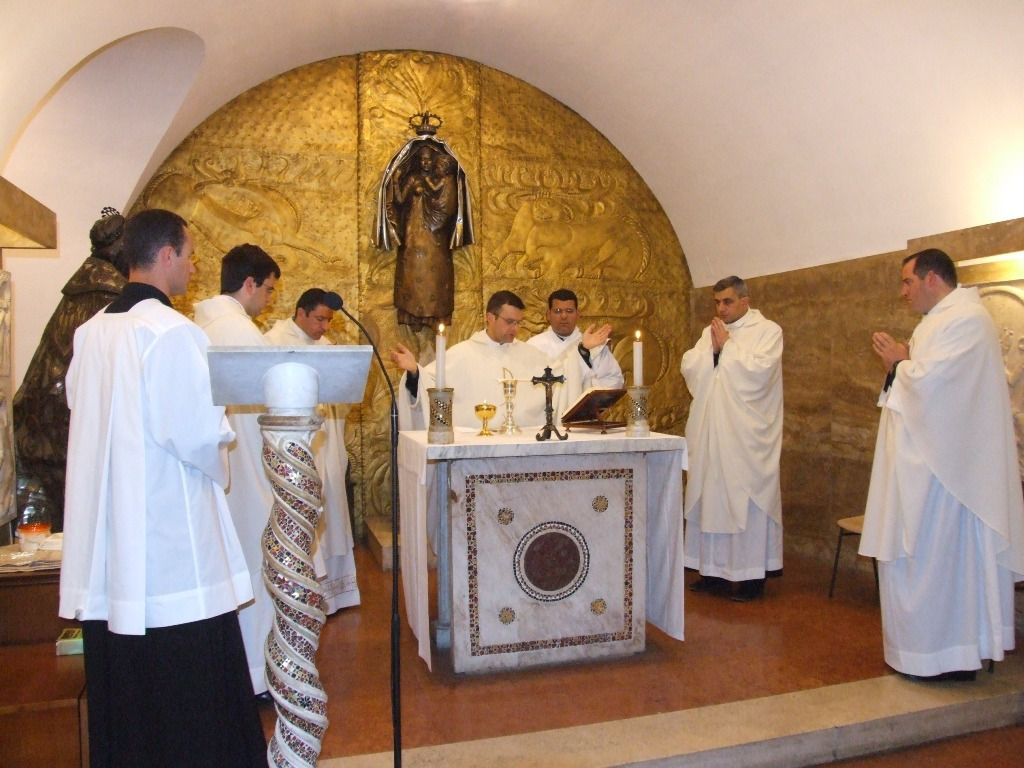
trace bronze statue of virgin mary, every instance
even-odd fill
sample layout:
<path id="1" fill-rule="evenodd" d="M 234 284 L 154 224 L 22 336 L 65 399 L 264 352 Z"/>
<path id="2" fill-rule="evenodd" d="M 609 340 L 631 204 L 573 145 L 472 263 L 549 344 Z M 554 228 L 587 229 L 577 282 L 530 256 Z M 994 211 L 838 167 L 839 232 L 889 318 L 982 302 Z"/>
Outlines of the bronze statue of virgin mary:
<path id="1" fill-rule="evenodd" d="M 454 269 L 452 252 L 459 247 L 473 243 L 469 190 L 465 172 L 447 144 L 435 135 L 442 122 L 435 114 L 423 113 L 410 118 L 410 125 L 417 133 L 391 160 L 385 170 L 378 192 L 375 238 L 377 249 L 385 250 L 397 249 L 394 300 L 399 322 L 416 330 L 441 323 L 450 324 L 454 305 Z"/>

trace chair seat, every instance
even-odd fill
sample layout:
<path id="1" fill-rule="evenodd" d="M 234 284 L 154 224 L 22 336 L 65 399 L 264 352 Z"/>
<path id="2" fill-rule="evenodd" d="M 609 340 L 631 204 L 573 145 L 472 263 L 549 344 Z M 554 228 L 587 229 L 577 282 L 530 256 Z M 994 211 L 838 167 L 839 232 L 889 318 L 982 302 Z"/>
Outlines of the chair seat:
<path id="1" fill-rule="evenodd" d="M 861 534 L 863 530 L 864 520 L 865 515 L 860 515 L 837 520 L 837 526 L 851 534 Z"/>
<path id="2" fill-rule="evenodd" d="M 832 573 L 829 590 L 829 599 L 833 597 L 837 574 L 838 572 L 839 561 L 843 538 L 849 535 L 861 535 L 863 530 L 865 515 L 858 515 L 837 520 L 836 523 L 839 529 L 839 535 L 836 547 Z M 877 563 L 872 557 L 872 562 L 876 583 L 876 590 L 878 586 L 878 574 Z"/>

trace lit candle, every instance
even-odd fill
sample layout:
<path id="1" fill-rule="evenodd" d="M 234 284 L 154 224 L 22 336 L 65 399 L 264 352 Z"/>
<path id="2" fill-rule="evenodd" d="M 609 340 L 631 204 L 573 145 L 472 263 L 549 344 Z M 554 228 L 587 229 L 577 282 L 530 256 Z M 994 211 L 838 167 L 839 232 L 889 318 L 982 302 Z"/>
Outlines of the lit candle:
<path id="1" fill-rule="evenodd" d="M 438 326 L 436 338 L 435 377 L 435 384 L 438 389 L 445 389 L 445 358 L 446 344 L 445 327 L 443 323 Z"/>
<path id="2" fill-rule="evenodd" d="M 633 344 L 633 362 L 634 386 L 643 386 L 643 348 L 640 331 L 635 331 L 635 340 Z"/>

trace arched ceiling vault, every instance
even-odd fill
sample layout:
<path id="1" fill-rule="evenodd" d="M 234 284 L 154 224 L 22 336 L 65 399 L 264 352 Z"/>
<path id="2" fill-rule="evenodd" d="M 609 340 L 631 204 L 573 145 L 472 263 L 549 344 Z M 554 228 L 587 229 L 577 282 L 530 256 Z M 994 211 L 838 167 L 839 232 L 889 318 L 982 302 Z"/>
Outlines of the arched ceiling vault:
<path id="1" fill-rule="evenodd" d="M 278 1 L 186 0 L 127 5 L 109 0 L 5 1 L 0 17 L 0 173 L 57 212 L 62 228 L 74 226 L 75 241 L 63 237 L 58 270 L 68 275 L 86 253 L 80 225 L 106 204 L 128 205 L 154 167 L 204 118 L 247 88 L 307 62 L 361 51 L 395 49 L 434 50 L 475 60 L 525 80 L 580 113 L 628 158 L 663 205 L 685 251 L 695 285 L 707 285 L 724 274 L 763 275 L 899 249 L 909 238 L 1024 216 L 1024 5 L 1016 0 L 919 0 L 822 3 L 817 0 L 644 0 L 629 4 L 611 0 L 437 0 L 433 2 L 335 0 Z M 71 72 L 103 48 L 133 34 L 156 29 L 181 30 L 201 45 L 201 57 L 194 72 L 146 69 L 146 51 L 131 70 L 137 84 L 174 103 L 170 72 L 188 87 L 175 109 L 132 113 L 103 149 L 78 127 L 94 118 L 89 99 L 77 101 L 64 129 L 84 166 L 122 157 L 105 182 L 125 198 L 111 202 L 84 178 L 73 196 L 55 168 L 39 173 L 38 164 L 65 162 L 38 156 L 37 118 Z M 40 314 L 56 303 L 55 289 L 41 286 Z M 136 144 L 141 135 L 151 137 L 143 152 Z"/>

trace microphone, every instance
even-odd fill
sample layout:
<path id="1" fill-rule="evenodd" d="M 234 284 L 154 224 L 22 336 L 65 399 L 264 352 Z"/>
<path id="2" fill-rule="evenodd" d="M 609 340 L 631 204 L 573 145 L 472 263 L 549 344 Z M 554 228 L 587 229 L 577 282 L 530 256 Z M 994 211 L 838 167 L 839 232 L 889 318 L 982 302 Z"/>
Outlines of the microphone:
<path id="1" fill-rule="evenodd" d="M 397 401 L 393 384 L 387 372 L 377 346 L 363 324 L 345 309 L 343 300 L 337 292 L 327 292 L 323 303 L 334 311 L 340 311 L 358 327 L 371 346 L 390 393 L 391 453 L 392 570 L 391 654 L 391 690 L 393 737 L 393 756 L 395 768 L 401 768 L 401 703 L 400 658 L 399 570 L 399 499 L 398 476 L 398 418 Z"/>

